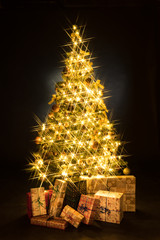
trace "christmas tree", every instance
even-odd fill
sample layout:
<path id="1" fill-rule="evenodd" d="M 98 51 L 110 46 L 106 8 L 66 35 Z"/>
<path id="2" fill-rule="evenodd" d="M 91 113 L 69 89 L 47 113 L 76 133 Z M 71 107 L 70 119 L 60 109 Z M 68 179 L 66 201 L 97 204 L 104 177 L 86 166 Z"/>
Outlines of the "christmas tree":
<path id="1" fill-rule="evenodd" d="M 123 159 L 122 151 L 124 145 L 120 140 L 120 136 L 116 132 L 114 124 L 110 122 L 107 116 L 108 111 L 104 102 L 105 97 L 103 97 L 104 89 L 99 80 L 95 78 L 91 54 L 88 50 L 88 41 L 82 38 L 83 28 L 79 28 L 74 24 L 70 35 L 68 31 L 66 31 L 72 41 L 67 45 L 70 50 L 66 52 L 64 61 L 65 65 L 62 74 L 63 81 L 58 82 L 56 85 L 56 94 L 53 94 L 52 99 L 48 104 L 52 104 L 52 108 L 45 121 L 45 124 L 40 122 L 36 128 L 38 135 L 35 140 L 39 150 L 33 154 L 34 160 L 30 163 L 31 167 L 34 172 L 34 177 L 52 184 L 54 178 L 62 178 L 76 181 L 83 177 L 87 177 L 103 175 L 106 176 L 119 174 L 120 169 L 123 169 L 126 163 Z"/>

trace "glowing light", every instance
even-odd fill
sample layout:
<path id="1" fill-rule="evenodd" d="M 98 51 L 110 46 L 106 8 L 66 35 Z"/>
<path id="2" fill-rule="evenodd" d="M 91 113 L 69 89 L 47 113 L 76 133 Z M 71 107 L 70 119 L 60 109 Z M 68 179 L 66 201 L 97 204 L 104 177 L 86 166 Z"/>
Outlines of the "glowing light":
<path id="1" fill-rule="evenodd" d="M 64 171 L 61 173 L 63 174 L 61 175 L 66 177 L 68 174 L 67 175 L 66 171 Z"/>
<path id="2" fill-rule="evenodd" d="M 52 117 L 46 118 L 46 122 L 42 124 L 39 120 L 37 121 L 38 125 L 37 130 L 42 140 L 39 151 L 39 155 L 33 155 L 35 161 L 31 162 L 31 167 L 34 172 L 35 170 L 35 177 L 41 181 L 52 182 L 54 177 L 57 178 L 63 177 L 65 179 L 69 179 L 73 180 L 75 176 L 84 176 L 88 177 L 91 175 L 98 178 L 101 178 L 108 174 L 112 175 L 116 174 L 118 168 L 125 165 L 123 158 L 122 160 L 123 155 L 119 156 L 122 151 L 121 144 L 119 140 L 119 135 L 116 134 L 113 123 L 112 125 L 107 117 L 107 109 L 102 97 L 106 91 L 102 91 L 103 87 L 100 83 L 100 80 L 96 80 L 92 65 L 90 52 L 88 50 L 88 44 L 85 39 L 82 45 L 81 30 L 75 25 L 73 24 L 72 33 L 67 33 L 71 36 L 70 52 L 67 52 L 66 57 L 64 60 L 65 67 L 62 75 L 63 81 L 60 80 L 56 85 L 56 95 L 53 104 L 59 105 L 59 111 L 55 113 L 52 107 Z M 98 147 L 96 148 L 97 143 L 98 143 Z"/>

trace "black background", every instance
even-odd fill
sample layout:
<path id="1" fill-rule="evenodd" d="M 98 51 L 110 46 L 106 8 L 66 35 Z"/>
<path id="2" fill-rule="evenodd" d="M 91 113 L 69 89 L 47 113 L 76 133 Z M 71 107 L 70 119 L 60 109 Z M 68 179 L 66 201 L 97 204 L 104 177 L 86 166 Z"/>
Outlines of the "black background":
<path id="1" fill-rule="evenodd" d="M 60 239 L 65 237 L 69 239 L 75 238 L 88 240 L 93 239 L 160 239 L 160 233 L 159 228 L 160 224 L 159 165 L 159 138 L 160 134 L 159 123 L 159 92 L 160 14 L 160 1 L 131 1 L 25 1 L 1 1 L 0 17 L 1 29 L 1 98 L 2 117 L 1 134 L 2 149 L 1 154 L 1 211 L 2 239 Z M 35 124 L 34 117 L 35 113 L 43 122 L 50 109 L 48 102 L 54 92 L 54 82 L 61 81 L 61 46 L 69 40 L 63 29 L 74 23 L 86 26 L 85 37 L 95 37 L 90 41 L 89 48 L 95 58 L 94 65 L 100 66 L 96 73 L 112 97 L 107 99 L 106 103 L 113 120 L 118 120 L 117 130 L 123 135 L 123 140 L 130 142 L 126 146 L 127 152 L 131 155 L 127 160 L 132 173 L 137 177 L 137 213 L 126 213 L 120 226 L 102 223 L 93 227 L 82 226 L 77 231 L 71 227 L 65 234 L 56 230 L 30 226 L 26 214 L 26 204 L 25 193 L 32 187 L 36 186 L 35 182 L 28 181 L 29 175 L 24 170 L 31 152 L 34 148 L 33 140 L 35 135 L 31 130 Z"/>

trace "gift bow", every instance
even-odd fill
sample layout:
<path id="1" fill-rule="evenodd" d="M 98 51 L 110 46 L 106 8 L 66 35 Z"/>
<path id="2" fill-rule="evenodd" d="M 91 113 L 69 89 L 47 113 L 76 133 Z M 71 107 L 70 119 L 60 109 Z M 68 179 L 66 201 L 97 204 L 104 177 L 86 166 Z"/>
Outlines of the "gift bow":
<path id="1" fill-rule="evenodd" d="M 59 186 L 58 184 L 55 188 L 53 185 L 53 190 L 56 194 L 59 193 Z"/>
<path id="2" fill-rule="evenodd" d="M 38 196 L 37 200 L 35 200 L 36 204 L 37 202 L 40 208 L 40 206 L 44 207 L 43 201 L 42 203 L 40 200 L 40 196 Z"/>
<path id="3" fill-rule="evenodd" d="M 111 211 L 110 209 L 109 211 L 109 209 L 102 206 L 100 208 L 100 212 L 103 213 L 107 214 L 106 213 L 109 215 L 110 215 Z"/>
<path id="4" fill-rule="evenodd" d="M 82 212 L 83 213 L 89 210 L 91 211 L 95 211 L 93 209 L 89 209 L 86 205 L 86 203 L 84 207 L 84 204 L 82 204 L 79 208 L 80 212 L 81 210 Z"/>

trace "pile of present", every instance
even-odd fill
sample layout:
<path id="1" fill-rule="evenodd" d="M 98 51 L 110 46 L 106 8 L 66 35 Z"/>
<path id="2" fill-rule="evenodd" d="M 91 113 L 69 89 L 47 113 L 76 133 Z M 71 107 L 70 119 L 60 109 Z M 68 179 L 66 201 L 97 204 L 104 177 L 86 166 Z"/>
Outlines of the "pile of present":
<path id="1" fill-rule="evenodd" d="M 123 212 L 136 212 L 136 177 L 129 175 L 127 176 L 114 176 L 97 178 L 95 177 L 87 178 L 74 183 L 69 181 L 65 181 L 60 179 L 56 179 L 53 188 L 45 191 L 43 187 L 39 188 L 32 188 L 28 194 L 27 192 L 27 204 L 28 216 L 30 219 L 31 224 L 61 229 L 66 229 L 69 223 L 78 229 L 78 227 L 82 221 L 85 224 L 92 224 L 94 220 L 115 223 L 119 224 L 123 218 Z"/>

